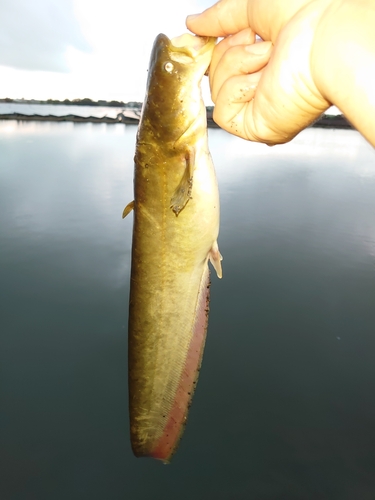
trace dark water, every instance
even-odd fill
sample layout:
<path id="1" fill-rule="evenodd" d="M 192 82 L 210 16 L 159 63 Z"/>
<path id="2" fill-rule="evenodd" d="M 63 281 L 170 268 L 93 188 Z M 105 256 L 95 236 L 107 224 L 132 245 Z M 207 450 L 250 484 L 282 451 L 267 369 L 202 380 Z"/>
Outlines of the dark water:
<path id="1" fill-rule="evenodd" d="M 355 131 L 307 130 L 289 145 L 271 148 L 247 143 L 217 130 L 210 131 L 211 148 L 218 171 L 222 202 L 221 251 L 224 256 L 224 280 L 213 279 L 209 335 L 200 379 L 183 440 L 171 466 L 132 456 L 128 437 L 126 343 L 127 303 L 130 256 L 131 218 L 121 221 L 122 208 L 132 197 L 132 162 L 135 128 L 118 125 L 63 124 L 0 122 L 0 500 L 144 500 L 148 499 L 217 500 L 374 500 L 375 490 L 375 153 Z"/>

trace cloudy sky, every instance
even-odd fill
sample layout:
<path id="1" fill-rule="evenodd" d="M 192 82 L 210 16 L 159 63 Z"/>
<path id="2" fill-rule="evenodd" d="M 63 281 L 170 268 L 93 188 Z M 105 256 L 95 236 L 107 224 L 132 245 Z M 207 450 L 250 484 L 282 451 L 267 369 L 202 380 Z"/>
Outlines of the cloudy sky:
<path id="1" fill-rule="evenodd" d="M 201 11 L 213 4 L 213 0 L 34 0 L 0 0 L 0 97 L 46 99 L 83 98 L 131 101 L 143 101 L 149 56 L 153 41 L 157 34 L 162 32 L 171 37 L 179 35 L 186 31 L 185 24 L 186 15 Z"/>

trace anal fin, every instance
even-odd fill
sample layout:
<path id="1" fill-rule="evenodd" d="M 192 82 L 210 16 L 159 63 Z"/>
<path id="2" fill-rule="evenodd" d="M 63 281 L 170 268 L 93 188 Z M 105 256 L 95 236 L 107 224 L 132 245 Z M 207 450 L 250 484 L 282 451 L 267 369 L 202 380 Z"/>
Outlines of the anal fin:
<path id="1" fill-rule="evenodd" d="M 222 279 L 222 269 L 221 262 L 223 259 L 222 255 L 220 253 L 217 241 L 215 241 L 211 248 L 209 255 L 209 259 L 215 270 L 217 274 L 218 278 Z"/>

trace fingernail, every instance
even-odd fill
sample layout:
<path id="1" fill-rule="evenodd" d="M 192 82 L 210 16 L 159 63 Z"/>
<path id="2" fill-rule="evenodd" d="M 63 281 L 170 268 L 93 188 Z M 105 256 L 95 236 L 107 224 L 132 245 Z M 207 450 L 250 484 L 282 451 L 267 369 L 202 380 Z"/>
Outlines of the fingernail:
<path id="1" fill-rule="evenodd" d="M 188 15 L 186 19 L 187 23 L 188 22 L 195 20 L 200 14 L 194 14 L 192 15 Z"/>
<path id="2" fill-rule="evenodd" d="M 272 46 L 272 42 L 259 42 L 250 45 L 246 45 L 245 48 L 246 51 L 254 55 L 265 55 L 270 50 Z"/>

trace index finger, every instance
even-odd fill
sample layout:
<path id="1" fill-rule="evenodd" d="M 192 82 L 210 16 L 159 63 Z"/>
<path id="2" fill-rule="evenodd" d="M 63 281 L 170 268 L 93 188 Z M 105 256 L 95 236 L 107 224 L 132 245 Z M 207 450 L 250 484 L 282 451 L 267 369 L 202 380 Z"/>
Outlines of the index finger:
<path id="1" fill-rule="evenodd" d="M 248 0 L 219 0 L 217 3 L 200 14 L 188 16 L 186 20 L 186 25 L 189 30 L 198 35 L 206 36 L 223 37 L 236 33 L 248 27 L 249 27 L 247 9 Z"/>

